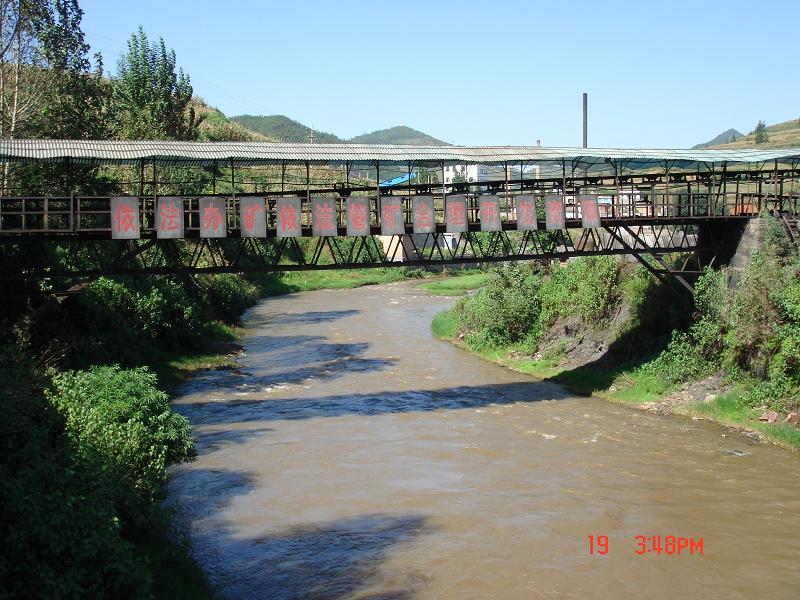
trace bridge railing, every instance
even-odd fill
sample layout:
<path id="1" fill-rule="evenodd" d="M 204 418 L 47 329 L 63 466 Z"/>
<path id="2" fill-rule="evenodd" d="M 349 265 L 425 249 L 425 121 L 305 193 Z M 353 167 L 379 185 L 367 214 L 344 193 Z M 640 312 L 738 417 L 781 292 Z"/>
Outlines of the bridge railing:
<path id="1" fill-rule="evenodd" d="M 683 220 L 755 216 L 764 208 L 798 213 L 800 194 L 778 196 L 749 192 L 695 193 L 623 191 L 618 194 L 592 194 L 601 220 Z M 0 235 L 34 234 L 70 234 L 81 233 L 111 236 L 115 223 L 111 197 L 75 196 L 19 196 L 0 198 Z M 303 236 L 312 235 L 314 220 L 314 198 L 291 196 L 171 196 L 181 209 L 181 237 L 202 237 L 203 217 L 200 204 L 203 198 L 215 198 L 220 202 L 221 228 L 227 233 L 235 234 L 242 231 L 244 198 L 261 199 L 266 236 L 276 235 L 281 217 L 280 198 L 289 199 L 295 204 L 297 224 Z M 448 230 L 446 203 L 458 199 L 464 203 L 464 216 L 468 227 L 473 230 L 485 229 L 481 211 L 488 198 L 497 203 L 497 216 L 503 228 L 512 229 L 520 225 L 520 203 L 534 198 L 536 216 L 534 228 L 544 229 L 549 223 L 545 215 L 545 196 L 519 193 L 493 195 L 468 194 L 431 197 L 432 223 L 440 231 Z M 419 196 L 386 195 L 380 204 L 375 197 L 366 198 L 366 211 L 362 217 L 371 234 L 382 234 L 385 224 L 380 207 L 388 203 L 400 206 L 396 216 L 405 234 L 415 232 Z M 128 199 L 135 201 L 139 236 L 150 237 L 155 236 L 164 217 L 158 213 L 158 199 L 150 195 Z M 552 228 L 582 227 L 581 194 L 553 195 L 547 197 L 560 199 L 563 224 Z M 326 195 L 325 200 L 332 201 L 330 223 L 338 235 L 345 235 L 348 222 L 348 197 Z"/>

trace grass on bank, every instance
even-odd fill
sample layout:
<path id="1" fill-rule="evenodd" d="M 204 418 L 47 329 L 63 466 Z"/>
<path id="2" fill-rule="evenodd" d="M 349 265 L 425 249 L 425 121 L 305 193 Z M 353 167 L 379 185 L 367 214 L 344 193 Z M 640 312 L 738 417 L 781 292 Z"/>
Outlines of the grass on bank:
<path id="1" fill-rule="evenodd" d="M 236 364 L 236 356 L 240 350 L 237 342 L 243 330 L 239 327 L 219 322 L 215 322 L 209 325 L 210 336 L 207 349 L 202 351 L 177 351 L 167 352 L 163 351 L 153 358 L 149 366 L 157 375 L 159 387 L 165 391 L 173 389 L 192 375 L 196 371 L 207 369 L 216 369 L 233 368 Z"/>
<path id="2" fill-rule="evenodd" d="M 771 424 L 759 421 L 759 416 L 764 411 L 746 406 L 742 402 L 749 389 L 745 386 L 736 386 L 728 392 L 709 402 L 704 402 L 687 405 L 684 414 L 712 419 L 726 425 L 737 427 L 744 427 L 755 430 L 768 439 L 786 448 L 800 450 L 800 429 L 793 425 L 786 423 L 777 423 Z"/>
<path id="3" fill-rule="evenodd" d="M 309 271 L 297 271 L 283 273 L 277 276 L 266 277 L 258 282 L 258 286 L 264 297 L 271 297 L 295 292 L 325 289 L 347 289 L 370 285 L 385 284 L 412 278 L 421 278 L 426 275 L 422 270 L 399 267 L 385 267 L 368 269 Z"/>
<path id="4" fill-rule="evenodd" d="M 417 287 L 425 290 L 432 295 L 449 296 L 461 296 L 484 285 L 488 281 L 491 276 L 489 273 L 477 272 L 479 273 L 470 273 L 451 276 L 441 280 L 422 284 Z"/>

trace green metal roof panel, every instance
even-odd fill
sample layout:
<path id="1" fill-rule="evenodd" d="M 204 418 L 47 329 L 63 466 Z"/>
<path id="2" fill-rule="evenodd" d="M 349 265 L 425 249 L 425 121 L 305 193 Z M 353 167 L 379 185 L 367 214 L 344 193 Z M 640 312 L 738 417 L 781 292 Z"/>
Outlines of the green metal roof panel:
<path id="1" fill-rule="evenodd" d="M 702 164 L 779 162 L 788 163 L 800 160 L 800 148 L 711 150 L 579 148 L 562 148 L 530 146 L 431 146 L 242 142 L 137 141 L 117 140 L 99 140 L 1 139 L 0 144 L 0 161 L 38 161 L 59 162 L 68 159 L 78 163 L 138 164 L 142 161 L 169 164 L 211 165 L 232 163 L 237 166 L 249 166 L 275 164 L 329 164 L 373 165 L 376 161 L 389 165 L 427 165 L 476 163 L 485 164 L 554 162 L 583 167 L 616 162 L 630 169 L 654 167 L 686 167 Z"/>

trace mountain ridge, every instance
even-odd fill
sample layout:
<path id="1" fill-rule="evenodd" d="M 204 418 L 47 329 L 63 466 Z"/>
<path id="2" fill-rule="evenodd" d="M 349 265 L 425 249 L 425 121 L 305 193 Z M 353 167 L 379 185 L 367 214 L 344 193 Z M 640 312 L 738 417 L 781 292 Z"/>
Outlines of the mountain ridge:
<path id="1" fill-rule="evenodd" d="M 417 145 L 451 145 L 445 142 L 418 130 L 402 125 L 389 128 L 378 130 L 348 139 L 348 143 L 377 144 L 394 144 Z"/>
<path id="2" fill-rule="evenodd" d="M 401 125 L 362 134 L 349 139 L 345 139 L 331 133 L 315 130 L 300 122 L 283 115 L 240 115 L 230 117 L 230 121 L 236 123 L 257 134 L 277 141 L 301 143 L 310 141 L 312 130 L 314 143 L 351 143 L 374 144 L 427 145 L 449 145 L 448 143 L 413 128 Z"/>

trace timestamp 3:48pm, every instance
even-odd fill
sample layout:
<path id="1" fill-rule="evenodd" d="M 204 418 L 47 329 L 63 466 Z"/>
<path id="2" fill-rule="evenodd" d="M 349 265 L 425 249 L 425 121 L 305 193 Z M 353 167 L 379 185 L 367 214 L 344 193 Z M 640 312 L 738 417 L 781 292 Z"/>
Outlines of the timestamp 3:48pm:
<path id="1" fill-rule="evenodd" d="M 704 538 L 687 537 L 671 535 L 652 534 L 650 535 L 637 535 L 633 537 L 632 547 L 636 555 L 704 555 Z M 604 555 L 608 554 L 610 547 L 608 535 L 588 535 L 588 549 L 590 555 Z"/>

